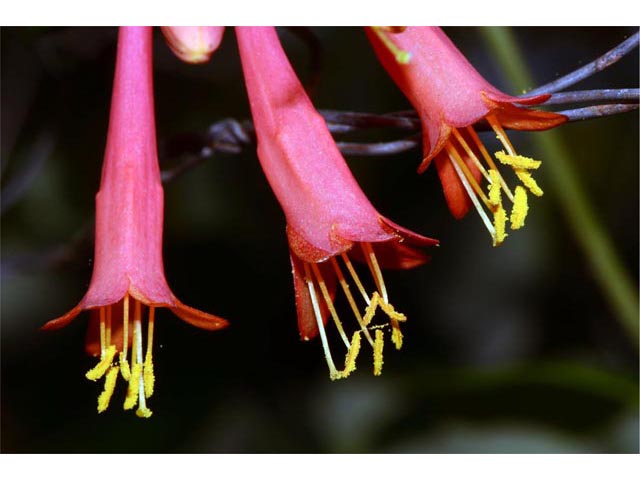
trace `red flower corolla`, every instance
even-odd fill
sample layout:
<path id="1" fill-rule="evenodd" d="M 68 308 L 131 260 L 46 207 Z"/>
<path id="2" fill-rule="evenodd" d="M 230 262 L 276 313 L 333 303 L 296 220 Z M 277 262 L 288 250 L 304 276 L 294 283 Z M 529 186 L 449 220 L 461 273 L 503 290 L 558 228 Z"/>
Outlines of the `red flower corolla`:
<path id="1" fill-rule="evenodd" d="M 190 63 L 203 63 L 208 61 L 211 55 L 218 47 L 221 42 L 225 27 L 180 26 L 166 26 L 161 28 L 169 46 L 176 55 L 185 62 Z"/>
<path id="2" fill-rule="evenodd" d="M 155 308 L 162 307 L 168 308 L 183 320 L 199 328 L 215 330 L 228 325 L 225 320 L 182 304 L 172 293 L 166 282 L 162 257 L 163 195 L 156 149 L 152 73 L 152 33 L 149 27 L 120 27 L 113 89 L 109 128 L 100 189 L 96 197 L 95 257 L 92 279 L 88 291 L 79 304 L 66 314 L 47 323 L 43 328 L 47 330 L 64 327 L 83 310 L 98 311 L 100 363 L 86 374 L 91 381 L 106 376 L 104 391 L 98 399 L 98 412 L 107 409 L 119 372 L 129 384 L 124 407 L 131 410 L 138 403 L 137 416 L 147 417 L 151 415 L 145 401 L 153 392 L 152 340 Z M 143 310 L 148 310 L 148 325 L 146 354 L 143 359 Z M 98 342 L 89 337 L 88 349 Z M 131 345 L 131 363 L 127 360 Z M 117 351 L 121 352 L 118 360 L 114 361 Z"/>
<path id="3" fill-rule="evenodd" d="M 520 182 L 534 195 L 539 196 L 543 193 L 531 175 L 530 170 L 539 168 L 540 162 L 518 155 L 506 135 L 504 128 L 519 130 L 542 130 L 554 127 L 565 122 L 567 117 L 554 113 L 528 109 L 521 106 L 539 104 L 550 98 L 549 94 L 518 98 L 504 94 L 488 83 L 473 67 L 439 27 L 411 27 L 389 30 L 379 27 L 367 29 L 367 34 L 381 63 L 417 111 L 422 123 L 424 157 L 418 171 L 423 172 L 434 158 L 449 208 L 456 218 L 461 218 L 468 212 L 471 202 L 475 206 L 492 236 L 495 246 L 505 239 L 506 213 L 502 204 L 502 191 L 514 205 L 510 218 L 512 230 L 523 226 L 528 208 L 526 189 L 519 185 L 512 192 L 471 125 L 486 119 L 506 151 L 497 152 L 495 156 L 500 163 L 511 166 Z M 481 186 L 483 176 L 488 184 L 488 192 L 484 192 Z M 493 214 L 493 223 L 488 217 L 484 207 Z"/>
<path id="4" fill-rule="evenodd" d="M 412 268 L 426 262 L 428 257 L 420 248 L 435 245 L 437 241 L 418 235 L 391 222 L 376 211 L 359 187 L 329 132 L 324 120 L 314 108 L 290 64 L 273 27 L 236 27 L 236 33 L 258 144 L 258 156 L 267 178 L 285 213 L 295 289 L 299 331 L 303 339 L 308 340 L 319 334 L 332 379 L 343 378 L 355 368 L 355 360 L 360 348 L 360 334 L 364 334 L 374 351 L 374 374 L 380 374 L 382 365 L 383 329 L 370 323 L 378 306 L 389 316 L 393 343 L 400 349 L 402 338 L 398 322 L 407 319 L 390 305 L 380 268 Z M 344 370 L 336 369 L 329 347 L 325 325 L 330 315 L 347 349 Z M 357 326 L 350 340 L 333 303 L 338 282 L 357 320 Z M 364 262 L 371 270 L 376 289 L 370 296 L 358 276 L 349 256 Z M 362 315 L 346 280 L 347 275 L 352 279 L 363 298 L 366 308 Z"/>

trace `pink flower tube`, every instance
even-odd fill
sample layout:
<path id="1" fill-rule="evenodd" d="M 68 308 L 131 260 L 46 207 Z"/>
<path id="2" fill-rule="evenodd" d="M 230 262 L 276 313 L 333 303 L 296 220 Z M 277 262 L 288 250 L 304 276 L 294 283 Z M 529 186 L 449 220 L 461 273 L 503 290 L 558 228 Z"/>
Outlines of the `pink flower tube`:
<path id="1" fill-rule="evenodd" d="M 545 130 L 564 123 L 567 117 L 555 113 L 533 110 L 522 107 L 544 103 L 551 95 L 542 95 L 520 98 L 504 94 L 487 82 L 467 60 L 439 27 L 409 27 L 402 29 L 387 30 L 381 27 L 367 28 L 367 34 L 381 63 L 417 111 L 422 123 L 424 157 L 418 171 L 423 172 L 434 158 L 448 205 L 455 218 L 466 216 L 471 204 L 475 206 L 492 236 L 495 245 L 499 245 L 507 235 L 505 231 L 506 216 L 501 197 L 502 191 L 513 204 L 510 227 L 517 229 L 523 226 L 528 208 L 526 190 L 539 197 L 542 193 L 529 171 L 539 168 L 540 162 L 518 155 L 506 135 L 504 128 L 519 130 Z M 486 120 L 506 151 L 498 151 L 495 156 L 499 163 L 512 167 L 516 176 L 522 184 L 512 192 L 472 126 L 480 120 Z M 484 192 L 481 186 L 483 176 L 488 186 L 488 192 Z M 492 223 L 487 216 L 485 209 L 494 215 Z"/>
<path id="2" fill-rule="evenodd" d="M 96 198 L 95 256 L 92 279 L 88 291 L 79 304 L 66 314 L 47 323 L 43 328 L 47 330 L 64 327 L 83 310 L 98 312 L 101 361 L 86 376 L 93 381 L 106 376 L 104 390 L 98 399 L 98 412 L 106 410 L 113 392 L 119 371 L 129 383 L 124 409 L 129 409 L 138 404 L 137 414 L 145 418 L 151 415 L 145 401 L 153 392 L 152 340 L 155 308 L 168 308 L 183 320 L 199 328 L 214 330 L 227 326 L 227 321 L 182 304 L 172 293 L 165 278 L 162 256 L 163 195 L 156 149 L 152 73 L 152 40 L 150 27 L 120 27 L 108 136 L 100 188 Z M 146 355 L 142 356 L 143 337 L 142 333 L 143 309 L 148 310 L 148 325 Z M 118 361 L 114 360 L 117 350 L 121 352 Z M 127 357 L 131 345 L 131 363 Z M 90 338 L 90 346 L 98 343 Z"/>
<path id="3" fill-rule="evenodd" d="M 302 338 L 307 340 L 320 335 L 331 378 L 343 378 L 354 370 L 362 332 L 373 348 L 374 373 L 379 374 L 382 366 L 383 329 L 370 325 L 377 306 L 389 315 L 392 338 L 398 349 L 403 341 L 398 324 L 407 318 L 395 311 L 389 302 L 380 268 L 413 268 L 426 262 L 429 258 L 420 248 L 435 245 L 437 241 L 418 235 L 395 224 L 378 213 L 360 189 L 328 130 L 325 121 L 314 108 L 286 57 L 273 27 L 237 27 L 236 32 L 258 143 L 258 156 L 266 176 L 285 213 L 294 280 L 299 329 Z M 329 347 L 325 324 L 330 315 L 347 350 L 344 370 L 336 369 Z M 334 301 L 338 282 L 357 320 L 355 330 L 350 339 L 338 316 Z M 371 294 L 366 290 L 350 260 L 350 256 L 365 263 L 371 272 L 376 289 Z M 349 288 L 347 276 L 355 283 L 366 306 L 363 314 Z"/>

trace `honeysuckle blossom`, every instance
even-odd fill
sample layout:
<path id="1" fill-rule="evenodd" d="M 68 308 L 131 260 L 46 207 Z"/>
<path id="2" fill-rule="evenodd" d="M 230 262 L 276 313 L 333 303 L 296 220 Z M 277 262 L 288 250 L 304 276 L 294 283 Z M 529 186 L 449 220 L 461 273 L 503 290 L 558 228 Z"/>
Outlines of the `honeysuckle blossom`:
<path id="1" fill-rule="evenodd" d="M 183 320 L 199 328 L 215 330 L 228 325 L 225 320 L 182 304 L 172 293 L 165 279 L 162 256 L 163 196 L 156 146 L 152 74 L 152 37 L 150 27 L 120 27 L 113 89 L 109 128 L 100 189 L 96 197 L 95 255 L 93 273 L 89 289 L 79 304 L 66 314 L 47 323 L 43 328 L 47 330 L 64 327 L 84 310 L 90 310 L 96 318 L 99 333 L 89 336 L 87 350 L 100 354 L 100 362 L 85 375 L 92 381 L 105 377 L 104 389 L 98 400 L 98 411 L 102 413 L 108 407 L 119 373 L 129 383 L 124 408 L 131 409 L 138 405 L 137 416 L 149 417 L 152 413 L 145 403 L 154 390 L 152 350 L 155 309 L 161 307 L 168 308 Z M 143 338 L 144 314 L 147 314 L 147 336 Z M 146 352 L 143 357 L 143 345 L 146 341 Z"/>
<path id="2" fill-rule="evenodd" d="M 450 211 L 457 218 L 463 217 L 473 203 L 493 239 L 494 245 L 499 245 L 505 239 L 507 215 L 501 199 L 503 192 L 513 205 L 510 217 L 511 229 L 523 227 L 528 208 L 527 190 L 535 196 L 544 194 L 530 173 L 540 166 L 540 162 L 517 154 L 503 129 L 526 130 L 542 130 L 554 127 L 566 121 L 566 117 L 555 113 L 533 110 L 521 107 L 540 104 L 549 98 L 549 94 L 526 97 L 514 97 L 501 92 L 487 82 L 473 67 L 439 27 L 419 27 L 393 28 L 375 27 L 367 29 L 367 34 L 382 64 L 419 114 L 422 124 L 424 157 L 418 171 L 423 172 L 434 158 Z M 488 152 L 473 127 L 474 123 L 485 119 L 505 149 L 495 153 L 496 163 Z M 498 163 L 510 166 L 521 183 L 512 191 L 497 167 Z M 482 188 L 482 177 L 486 180 L 488 187 L 487 193 Z M 493 215 L 493 221 L 488 217 L 487 212 Z"/>
<path id="3" fill-rule="evenodd" d="M 374 374 L 380 375 L 382 367 L 382 355 L 385 327 L 390 327 L 392 341 L 398 349 L 403 344 L 399 323 L 407 319 L 391 306 L 381 272 L 382 268 L 412 268 L 426 262 L 428 257 L 420 248 L 435 245 L 437 241 L 418 235 L 391 222 L 376 211 L 359 187 L 329 132 L 325 122 L 313 106 L 290 64 L 273 27 L 236 27 L 236 33 L 258 144 L 258 156 L 267 178 L 285 213 L 296 299 L 299 332 L 304 340 L 320 336 L 331 379 L 345 378 L 354 370 L 363 335 L 372 347 Z M 337 369 L 332 356 L 325 324 L 330 316 L 346 348 L 345 367 Z M 356 319 L 352 329 L 340 320 L 334 303 L 338 284 Z M 376 288 L 370 294 L 357 274 L 351 258 L 357 259 L 369 267 Z M 378 307 L 389 316 L 389 324 L 374 325 L 372 321 Z M 347 277 L 356 285 L 357 294 L 352 294 Z"/>
<path id="4" fill-rule="evenodd" d="M 204 63 L 208 61 L 211 55 L 218 47 L 221 43 L 225 27 L 180 26 L 166 26 L 161 28 L 169 46 L 176 55 L 185 62 L 190 63 Z"/>

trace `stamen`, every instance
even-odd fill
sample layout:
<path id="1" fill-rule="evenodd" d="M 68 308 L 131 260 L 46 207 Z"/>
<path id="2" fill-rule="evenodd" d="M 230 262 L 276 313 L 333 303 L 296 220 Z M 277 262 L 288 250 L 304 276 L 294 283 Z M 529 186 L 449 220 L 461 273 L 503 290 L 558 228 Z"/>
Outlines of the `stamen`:
<path id="1" fill-rule="evenodd" d="M 106 344 L 106 327 L 105 310 L 104 306 L 99 309 L 100 321 L 100 340 L 101 358 L 103 358 L 105 354 Z"/>
<path id="2" fill-rule="evenodd" d="M 371 301 L 351 262 L 349 258 L 346 253 L 342 253 L 341 256 L 348 270 L 365 301 L 369 305 Z"/>
<path id="3" fill-rule="evenodd" d="M 479 160 L 464 138 L 462 136 L 456 128 L 453 128 L 452 130 L 456 138 L 463 148 L 467 154 L 473 161 L 477 168 L 478 168 L 489 183 L 493 181 L 489 174 Z"/>
<path id="4" fill-rule="evenodd" d="M 489 188 L 489 201 L 496 207 L 501 204 L 502 200 L 501 199 L 501 193 L 500 176 L 497 170 L 491 169 L 490 174 L 492 181 Z"/>
<path id="5" fill-rule="evenodd" d="M 377 376 L 381 375 L 382 371 L 383 361 L 384 334 L 382 330 L 378 329 L 375 333 L 375 338 L 373 355 L 374 363 L 374 375 Z"/>
<path id="6" fill-rule="evenodd" d="M 145 397 L 150 398 L 154 392 L 155 378 L 153 368 L 152 348 L 153 342 L 155 308 L 151 305 L 149 308 L 148 328 L 147 347 L 143 368 L 143 374 Z"/>
<path id="7" fill-rule="evenodd" d="M 491 204 L 468 167 L 457 151 L 450 142 L 446 146 L 447 151 L 452 162 L 458 166 L 464 173 L 466 179 L 472 187 L 475 192 L 480 198 L 488 209 L 491 209 Z"/>
<path id="8" fill-rule="evenodd" d="M 364 315 L 363 319 L 363 323 L 365 327 L 369 325 L 375 314 L 377 307 L 380 303 L 380 298 L 379 294 L 376 290 L 372 296 L 371 303 L 367 308 Z"/>
<path id="9" fill-rule="evenodd" d="M 506 233 L 506 212 L 501 204 L 494 213 L 494 220 L 496 235 L 494 240 L 493 247 L 498 246 L 503 243 L 504 239 L 508 236 Z"/>
<path id="10" fill-rule="evenodd" d="M 353 297 L 350 291 L 350 288 L 343 274 L 335 257 L 331 257 L 330 260 L 332 266 L 338 278 L 339 282 L 355 316 L 367 339 L 369 343 L 373 346 L 373 340 L 370 335 L 367 329 L 354 298 Z"/>
<path id="11" fill-rule="evenodd" d="M 403 344 L 403 335 L 400 329 L 398 322 L 391 320 L 392 332 L 391 339 L 397 351 L 401 349 Z"/>
<path id="12" fill-rule="evenodd" d="M 451 162 L 461 182 L 484 224 L 491 236 L 495 243 L 495 237 L 496 233 L 494 228 L 486 213 L 482 207 L 478 199 L 473 190 L 469 184 L 466 178 L 455 161 L 450 157 Z"/>
<path id="13" fill-rule="evenodd" d="M 105 351 L 104 355 L 96 366 L 91 369 L 85 374 L 86 378 L 90 380 L 95 381 L 101 378 L 107 371 L 111 365 L 116 353 L 116 348 L 114 345 L 110 345 Z"/>
<path id="14" fill-rule="evenodd" d="M 522 182 L 532 194 L 539 197 L 543 195 L 544 192 L 542 190 L 529 172 L 525 171 L 526 170 L 515 169 L 515 173 Z"/>
<path id="15" fill-rule="evenodd" d="M 123 406 L 125 410 L 129 410 L 133 408 L 137 403 L 139 390 L 142 365 L 139 363 L 132 364 L 130 379 L 129 379 L 127 392 L 124 404 Z"/>
<path id="16" fill-rule="evenodd" d="M 124 410 L 132 409 L 138 402 L 139 398 L 144 399 L 144 386 L 142 376 L 142 341 L 141 318 L 141 303 L 136 299 L 134 305 L 133 333 L 131 359 L 131 375 L 129 380 L 128 389 L 124 404 Z"/>
<path id="17" fill-rule="evenodd" d="M 510 218 L 511 224 L 511 228 L 514 230 L 518 229 L 524 226 L 528 210 L 528 203 L 526 190 L 521 186 L 517 186 L 515 192 L 515 199 L 513 207 Z"/>
<path id="18" fill-rule="evenodd" d="M 391 304 L 387 302 L 378 302 L 381 308 L 387 315 L 391 320 L 400 321 L 406 321 L 407 317 L 403 313 L 397 312 Z"/>
<path id="19" fill-rule="evenodd" d="M 372 27 L 372 31 L 377 35 L 387 49 L 394 55 L 395 59 L 399 64 L 404 65 L 410 63 L 411 57 L 412 56 L 410 52 L 401 49 L 391 41 L 383 27 Z"/>
<path id="20" fill-rule="evenodd" d="M 472 126 L 466 127 L 467 131 L 480 151 L 483 157 L 489 166 L 491 170 L 495 170 L 500 176 L 500 184 L 505 192 L 508 198 L 513 202 L 513 194 L 508 186 L 506 182 L 500 174 L 494 161 Z"/>
<path id="21" fill-rule="evenodd" d="M 382 274 L 371 244 L 367 242 L 363 242 L 360 244 L 366 259 L 368 265 L 370 269 L 378 290 L 381 296 L 385 303 L 388 303 L 388 297 Z"/>
<path id="22" fill-rule="evenodd" d="M 504 130 L 494 115 L 487 115 L 486 119 L 496 134 L 497 137 L 510 155 L 515 156 L 517 155 L 513 146 L 507 136 Z"/>
<path id="23" fill-rule="evenodd" d="M 360 331 L 355 331 L 352 337 L 351 343 L 351 347 L 348 351 L 345 360 L 345 366 L 342 372 L 342 378 L 348 377 L 352 372 L 356 370 L 356 360 L 358 355 L 360 351 L 361 343 Z"/>
<path id="24" fill-rule="evenodd" d="M 531 158 L 520 155 L 511 155 L 507 154 L 503 151 L 499 151 L 495 153 L 496 158 L 503 164 L 511 166 L 517 169 L 524 169 L 528 170 L 533 169 L 538 169 L 542 162 L 535 160 Z"/>
<path id="25" fill-rule="evenodd" d="M 330 312 L 339 333 L 347 349 L 350 349 L 350 344 L 336 310 L 323 278 L 316 263 L 311 263 L 310 265 L 314 274 L 326 304 Z"/>
<path id="26" fill-rule="evenodd" d="M 115 386 L 119 371 L 119 366 L 112 366 L 109 370 L 106 376 L 104 388 L 98 398 L 98 407 L 97 405 L 98 414 L 104 412 L 108 407 L 115 388 Z"/>
<path id="27" fill-rule="evenodd" d="M 305 280 L 309 291 L 312 304 L 324 352 L 326 361 L 330 371 L 330 376 L 331 380 L 339 379 L 341 376 L 337 370 L 333 361 L 328 344 L 322 318 L 314 285 L 311 276 L 308 265 L 304 262 L 305 276 Z"/>
<path id="28" fill-rule="evenodd" d="M 120 355 L 121 374 L 125 381 L 129 381 L 131 376 L 131 372 L 128 361 L 127 362 L 128 345 L 129 317 L 129 295 L 127 292 L 123 300 L 123 340 L 122 351 Z"/>
<path id="29" fill-rule="evenodd" d="M 105 308 L 107 309 L 106 322 L 105 332 L 106 338 L 106 344 L 107 346 L 111 345 L 112 322 L 112 307 L 113 306 L 109 305 Z"/>

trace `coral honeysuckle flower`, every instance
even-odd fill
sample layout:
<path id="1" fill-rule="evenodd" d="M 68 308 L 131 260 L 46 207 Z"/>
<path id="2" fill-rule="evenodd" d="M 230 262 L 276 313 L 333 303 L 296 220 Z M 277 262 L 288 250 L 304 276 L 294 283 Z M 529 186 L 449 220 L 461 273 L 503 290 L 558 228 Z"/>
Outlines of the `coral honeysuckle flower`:
<path id="1" fill-rule="evenodd" d="M 517 154 L 503 128 L 518 130 L 545 130 L 564 123 L 568 118 L 559 114 L 522 108 L 522 105 L 537 105 L 549 99 L 549 94 L 518 98 L 504 94 L 492 86 L 478 73 L 439 27 L 412 27 L 390 30 L 384 27 L 375 27 L 365 30 L 381 63 L 418 112 L 422 123 L 424 158 L 418 170 L 421 174 L 434 158 L 450 211 L 457 218 L 463 217 L 473 203 L 491 235 L 494 245 L 500 245 L 506 236 L 506 212 L 501 200 L 503 192 L 513 205 L 510 217 L 511 229 L 523 227 L 528 208 L 527 190 L 538 197 L 544 194 L 529 172 L 540 167 L 540 162 Z M 489 124 L 505 150 L 495 153 L 496 162 L 488 152 L 472 125 L 483 119 Z M 497 167 L 498 163 L 510 166 L 521 183 L 512 191 Z M 481 188 L 483 176 L 488 186 L 487 193 Z M 493 215 L 493 221 L 489 219 L 488 213 Z"/>
<path id="2" fill-rule="evenodd" d="M 162 256 L 163 196 L 156 147 L 152 74 L 152 33 L 150 27 L 120 27 L 109 127 L 100 188 L 96 198 L 95 255 L 93 273 L 88 292 L 76 307 L 64 315 L 45 324 L 43 330 L 63 328 L 84 310 L 91 310 L 98 319 L 99 342 L 89 338 L 87 350 L 100 352 L 100 362 L 86 374 L 87 378 L 95 381 L 105 376 L 104 389 L 98 400 L 98 412 L 106 411 L 120 373 L 129 384 L 124 409 L 132 409 L 137 404 L 137 416 L 149 417 L 152 413 L 146 405 L 146 399 L 152 394 L 154 381 L 152 358 L 152 346 L 155 309 L 159 307 L 169 308 L 183 320 L 199 328 L 214 330 L 228 325 L 225 320 L 184 305 L 173 295 L 165 280 Z M 143 358 L 143 334 L 144 312 L 148 315 L 146 353 Z"/>
<path id="3" fill-rule="evenodd" d="M 345 378 L 354 370 L 363 335 L 373 349 L 374 374 L 380 375 L 382 367 L 382 355 L 385 327 L 389 327 L 393 343 L 399 349 L 403 343 L 399 323 L 407 319 L 391 306 L 380 268 L 412 268 L 426 262 L 429 257 L 419 248 L 437 244 L 436 240 L 429 239 L 402 228 L 380 215 L 373 207 L 359 187 L 329 132 L 324 120 L 314 108 L 290 64 L 273 27 L 236 27 L 236 34 L 258 142 L 258 156 L 267 178 L 285 213 L 294 281 L 299 331 L 304 340 L 320 336 L 331 379 Z M 339 370 L 334 363 L 325 326 L 330 316 L 346 349 L 345 368 Z M 355 317 L 352 328 L 340 321 L 335 304 L 338 283 Z M 350 258 L 362 261 L 371 273 L 375 289 L 370 294 L 359 277 Z M 388 324 L 374 326 L 373 317 L 378 307 L 389 317 Z M 347 278 L 351 279 L 357 290 L 355 294 L 351 292 Z"/>
<path id="4" fill-rule="evenodd" d="M 161 29 L 172 51 L 183 61 L 189 63 L 204 63 L 208 61 L 211 55 L 218 47 L 221 43 L 225 27 L 208 27 L 186 26 L 180 26 L 174 27 L 166 26 Z"/>

